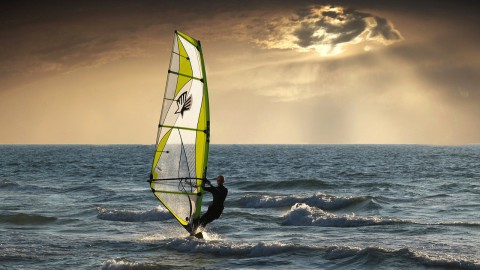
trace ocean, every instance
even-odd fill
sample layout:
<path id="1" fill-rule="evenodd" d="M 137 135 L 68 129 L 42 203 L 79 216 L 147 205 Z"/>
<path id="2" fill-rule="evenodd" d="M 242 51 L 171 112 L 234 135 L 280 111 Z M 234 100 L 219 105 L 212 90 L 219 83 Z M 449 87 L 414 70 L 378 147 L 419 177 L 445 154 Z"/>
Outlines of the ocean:
<path id="1" fill-rule="evenodd" d="M 0 145 L 0 269 L 340 269 L 480 269 L 480 145 L 453 146 L 403 145 L 211 145 L 208 177 L 213 178 L 219 174 L 224 175 L 229 192 L 222 217 L 208 225 L 203 240 L 190 237 L 153 195 L 147 182 L 154 150 L 153 145 Z M 208 192 L 204 198 L 204 211 L 212 199 Z"/>

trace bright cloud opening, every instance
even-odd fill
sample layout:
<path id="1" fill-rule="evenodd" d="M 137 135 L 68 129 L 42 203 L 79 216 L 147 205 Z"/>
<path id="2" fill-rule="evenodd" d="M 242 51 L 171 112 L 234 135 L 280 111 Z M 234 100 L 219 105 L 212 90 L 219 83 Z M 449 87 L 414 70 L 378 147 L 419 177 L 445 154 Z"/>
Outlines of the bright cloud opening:
<path id="1" fill-rule="evenodd" d="M 341 54 L 347 51 L 349 45 L 353 45 L 360 44 L 364 47 L 373 42 L 385 46 L 403 40 L 400 32 L 396 30 L 391 22 L 384 18 L 352 9 L 335 6 L 319 6 L 317 7 L 312 7 L 300 11 L 290 18 L 283 18 L 269 24 L 268 27 L 267 35 L 257 39 L 257 43 L 267 48 L 276 49 L 293 49 L 304 52 L 311 51 L 315 51 L 322 56 L 333 56 Z M 369 50 L 375 47 L 368 46 Z"/>

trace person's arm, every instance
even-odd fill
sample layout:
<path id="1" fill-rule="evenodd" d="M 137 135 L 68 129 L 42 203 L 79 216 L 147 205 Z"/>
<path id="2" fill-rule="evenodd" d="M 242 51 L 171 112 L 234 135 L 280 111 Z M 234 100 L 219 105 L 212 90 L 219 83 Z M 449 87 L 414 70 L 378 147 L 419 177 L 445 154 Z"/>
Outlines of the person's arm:
<path id="1" fill-rule="evenodd" d="M 207 191 L 215 195 L 218 194 L 219 194 L 219 190 L 215 187 L 211 185 L 209 186 L 211 187 L 208 187 L 204 186 L 203 189 L 205 191 Z"/>
<path id="2" fill-rule="evenodd" d="M 207 192 L 213 193 L 215 189 L 215 188 L 211 186 L 209 187 L 204 186 L 203 189 L 205 191 L 209 191 Z"/>
<path id="3" fill-rule="evenodd" d="M 205 179 L 202 184 L 203 190 L 206 191 L 211 192 L 209 193 L 213 193 L 217 190 L 211 185 L 211 182 L 209 180 Z M 207 187 L 206 185 L 207 184 L 211 187 Z"/>

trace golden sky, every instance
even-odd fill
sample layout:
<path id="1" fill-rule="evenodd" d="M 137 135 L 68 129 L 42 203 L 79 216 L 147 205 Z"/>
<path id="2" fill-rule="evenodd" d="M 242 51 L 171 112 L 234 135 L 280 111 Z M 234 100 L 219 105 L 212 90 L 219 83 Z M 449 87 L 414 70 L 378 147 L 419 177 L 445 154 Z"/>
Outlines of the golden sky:
<path id="1" fill-rule="evenodd" d="M 46 1 L 11 1 L 0 5 L 0 144 L 154 144 L 157 130 L 174 31 L 179 30 L 201 40 L 207 69 L 211 114 L 211 142 L 216 144 L 270 143 L 291 144 L 459 144 L 480 143 L 480 39 L 478 9 L 468 1 L 339 1 L 286 0 L 242 1 L 126 1 Z"/>

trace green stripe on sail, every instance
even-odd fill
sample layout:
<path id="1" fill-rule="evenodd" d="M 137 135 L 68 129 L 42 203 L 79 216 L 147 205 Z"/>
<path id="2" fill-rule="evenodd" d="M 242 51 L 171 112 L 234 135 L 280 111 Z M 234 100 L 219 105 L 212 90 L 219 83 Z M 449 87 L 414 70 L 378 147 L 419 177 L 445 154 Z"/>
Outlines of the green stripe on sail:
<path id="1" fill-rule="evenodd" d="M 158 175 L 155 169 L 162 154 L 166 144 L 170 135 L 172 131 L 172 129 L 170 129 L 163 137 L 158 144 L 155 154 L 153 164 L 151 171 L 152 174 L 154 179 L 158 178 Z M 154 183 L 152 181 L 151 186 L 152 189 L 154 184 Z"/>
<path id="2" fill-rule="evenodd" d="M 202 49 L 200 45 L 197 48 L 199 52 L 201 62 L 202 72 L 204 78 L 203 83 L 203 95 L 202 104 L 199 116 L 199 120 L 197 126 L 197 130 L 205 130 L 205 133 L 197 133 L 196 142 L 196 172 L 198 177 L 206 178 L 206 173 L 208 161 L 210 128 L 210 120 L 209 105 L 208 90 L 205 67 Z M 194 219 L 200 217 L 202 208 L 198 207 L 193 215 Z M 197 180 L 197 184 L 199 187 L 199 192 L 202 192 L 202 180 Z M 198 196 L 197 203 L 200 206 L 202 203 L 203 196 Z"/>
<path id="3" fill-rule="evenodd" d="M 176 96 L 181 89 L 182 89 L 184 85 L 188 83 L 192 77 L 193 73 L 190 60 L 189 59 L 188 55 L 183 45 L 181 38 L 177 37 L 177 40 L 179 55 L 183 57 L 179 57 L 179 69 L 178 73 L 183 75 L 185 76 L 179 76 L 177 80 L 177 84 L 175 92 Z"/>

